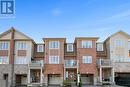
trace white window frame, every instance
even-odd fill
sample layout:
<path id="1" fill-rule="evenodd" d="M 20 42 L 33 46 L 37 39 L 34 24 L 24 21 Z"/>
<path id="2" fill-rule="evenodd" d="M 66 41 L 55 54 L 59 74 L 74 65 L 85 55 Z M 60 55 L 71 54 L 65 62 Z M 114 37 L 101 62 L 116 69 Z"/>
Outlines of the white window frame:
<path id="1" fill-rule="evenodd" d="M 128 47 L 130 51 L 130 41 L 128 41 Z"/>
<path id="2" fill-rule="evenodd" d="M 82 56 L 82 63 L 87 64 L 91 64 L 92 62 L 92 56 Z"/>
<path id="3" fill-rule="evenodd" d="M 28 62 L 27 57 L 16 57 L 15 60 L 15 64 L 28 64 Z"/>
<path id="4" fill-rule="evenodd" d="M 67 52 L 73 52 L 74 51 L 73 46 L 73 44 L 67 44 Z"/>
<path id="5" fill-rule="evenodd" d="M 97 43 L 97 51 L 103 51 L 104 50 L 103 45 L 103 43 Z"/>
<path id="6" fill-rule="evenodd" d="M 49 56 L 49 64 L 59 64 L 59 56 Z"/>
<path id="7" fill-rule="evenodd" d="M 44 52 L 44 45 L 42 44 L 38 44 L 37 47 L 37 52 Z"/>
<path id="8" fill-rule="evenodd" d="M 23 41 L 21 41 L 17 43 L 17 46 L 18 50 L 26 50 L 27 48 L 27 43 Z"/>
<path id="9" fill-rule="evenodd" d="M 1 41 L 3 42 L 0 42 L 0 50 L 8 50 L 9 48 L 9 42 L 5 41 Z"/>
<path id="10" fill-rule="evenodd" d="M 92 47 L 93 43 L 92 45 L 92 40 L 82 40 L 82 48 L 92 48 L 93 46 Z"/>
<path id="11" fill-rule="evenodd" d="M 0 64 L 9 64 L 9 60 L 8 56 L 0 56 Z"/>
<path id="12" fill-rule="evenodd" d="M 49 41 L 49 49 L 59 49 L 60 45 L 60 42 L 58 41 Z"/>
<path id="13" fill-rule="evenodd" d="M 115 47 L 116 47 L 120 48 L 124 46 L 124 40 L 120 39 L 116 39 L 118 40 L 115 40 Z"/>

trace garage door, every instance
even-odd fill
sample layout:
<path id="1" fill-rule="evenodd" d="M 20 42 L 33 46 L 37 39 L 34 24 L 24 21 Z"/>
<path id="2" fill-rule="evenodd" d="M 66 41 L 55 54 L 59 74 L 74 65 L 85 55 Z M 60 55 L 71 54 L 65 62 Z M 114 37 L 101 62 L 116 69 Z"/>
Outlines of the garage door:
<path id="1" fill-rule="evenodd" d="M 130 86 L 130 73 L 116 73 L 115 82 L 117 85 L 128 86 Z"/>
<path id="2" fill-rule="evenodd" d="M 60 85 L 61 83 L 60 75 L 49 75 L 49 85 Z"/>
<path id="3" fill-rule="evenodd" d="M 86 84 L 89 85 L 93 84 L 93 77 L 90 75 L 81 75 L 81 78 L 82 84 Z"/>

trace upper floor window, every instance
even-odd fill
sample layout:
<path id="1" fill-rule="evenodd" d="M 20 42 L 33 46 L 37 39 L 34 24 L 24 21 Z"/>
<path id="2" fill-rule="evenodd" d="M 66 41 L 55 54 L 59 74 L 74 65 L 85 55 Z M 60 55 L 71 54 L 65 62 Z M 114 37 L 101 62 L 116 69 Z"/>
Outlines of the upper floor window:
<path id="1" fill-rule="evenodd" d="M 124 45 L 124 41 L 120 39 L 116 39 L 118 40 L 115 40 L 115 47 L 123 47 Z"/>
<path id="2" fill-rule="evenodd" d="M 49 56 L 49 64 L 59 64 L 59 56 Z"/>
<path id="3" fill-rule="evenodd" d="M 92 63 L 92 56 L 83 56 L 82 58 L 82 62 L 86 64 Z"/>
<path id="4" fill-rule="evenodd" d="M 103 43 L 97 43 L 97 51 L 103 51 Z"/>
<path id="5" fill-rule="evenodd" d="M 8 50 L 9 46 L 9 43 L 7 42 L 0 42 L 0 50 Z"/>
<path id="6" fill-rule="evenodd" d="M 82 44 L 82 48 L 92 48 L 92 41 L 86 40 L 84 41 L 83 39 Z"/>
<path id="7" fill-rule="evenodd" d="M 73 44 L 67 44 L 67 52 L 72 52 L 73 50 Z"/>
<path id="8" fill-rule="evenodd" d="M 9 60 L 7 56 L 0 56 L 0 64 L 9 64 Z"/>
<path id="9" fill-rule="evenodd" d="M 128 43 L 129 51 L 130 49 L 130 40 Z"/>
<path id="10" fill-rule="evenodd" d="M 44 47 L 45 46 L 40 44 L 38 45 L 37 46 L 37 52 L 43 52 L 44 50 L 43 46 Z"/>
<path id="11" fill-rule="evenodd" d="M 26 42 L 18 42 L 18 50 L 26 50 L 27 49 L 27 45 Z"/>
<path id="12" fill-rule="evenodd" d="M 15 60 L 15 64 L 28 64 L 27 59 L 26 57 L 16 57 Z"/>
<path id="13" fill-rule="evenodd" d="M 52 49 L 59 49 L 60 44 L 59 41 L 50 41 L 49 44 L 49 48 Z"/>

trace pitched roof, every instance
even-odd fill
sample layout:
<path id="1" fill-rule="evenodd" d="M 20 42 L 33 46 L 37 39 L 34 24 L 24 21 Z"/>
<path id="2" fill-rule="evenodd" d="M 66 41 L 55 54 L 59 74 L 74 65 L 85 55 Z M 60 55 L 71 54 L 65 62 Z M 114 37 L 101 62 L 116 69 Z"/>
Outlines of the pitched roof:
<path id="1" fill-rule="evenodd" d="M 112 37 L 120 33 L 121 34 L 122 34 L 128 38 L 130 39 L 130 35 L 127 33 L 121 30 L 117 32 L 108 37 L 104 42 L 108 40 Z"/>
<path id="2" fill-rule="evenodd" d="M 4 36 L 13 31 L 17 32 L 24 36 L 30 40 L 34 41 L 34 40 L 23 33 L 17 30 L 13 27 L 10 28 L 10 29 L 0 34 L 0 38 Z"/>

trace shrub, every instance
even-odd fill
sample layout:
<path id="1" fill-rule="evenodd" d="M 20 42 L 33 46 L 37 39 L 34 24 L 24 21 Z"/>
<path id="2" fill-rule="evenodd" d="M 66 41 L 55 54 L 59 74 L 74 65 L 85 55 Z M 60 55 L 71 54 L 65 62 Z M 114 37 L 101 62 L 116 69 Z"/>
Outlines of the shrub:
<path id="1" fill-rule="evenodd" d="M 64 80 L 63 83 L 63 87 L 71 87 L 71 81 L 67 80 Z"/>

